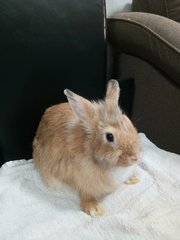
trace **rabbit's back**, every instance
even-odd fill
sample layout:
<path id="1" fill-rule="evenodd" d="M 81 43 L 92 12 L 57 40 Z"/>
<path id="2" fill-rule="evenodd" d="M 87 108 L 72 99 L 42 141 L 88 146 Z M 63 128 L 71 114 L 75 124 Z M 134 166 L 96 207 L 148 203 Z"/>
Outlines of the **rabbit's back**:
<path id="1" fill-rule="evenodd" d="M 58 136 L 60 132 L 62 134 L 64 129 L 65 129 L 67 122 L 69 122 L 69 119 L 71 119 L 73 114 L 71 109 L 68 103 L 63 103 L 61 104 L 55 105 L 51 107 L 48 108 L 43 115 L 38 127 L 36 134 L 36 137 L 40 142 L 49 144 L 51 138 L 54 138 Z"/>
<path id="2" fill-rule="evenodd" d="M 63 103 L 61 104 L 55 105 L 47 109 L 42 117 L 37 130 L 36 135 L 33 142 L 33 158 L 36 165 L 40 170 L 43 175 L 53 174 L 55 176 L 56 174 L 59 175 L 59 167 L 63 165 L 63 161 L 66 160 L 67 165 L 69 151 L 67 135 L 68 135 L 67 130 L 68 132 L 68 125 L 70 121 L 74 116 L 74 114 L 71 109 L 68 103 Z"/>

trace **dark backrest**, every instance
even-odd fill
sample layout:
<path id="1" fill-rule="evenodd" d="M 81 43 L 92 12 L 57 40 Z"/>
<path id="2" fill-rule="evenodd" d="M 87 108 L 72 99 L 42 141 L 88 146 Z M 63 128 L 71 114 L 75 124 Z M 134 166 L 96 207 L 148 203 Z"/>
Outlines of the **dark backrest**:
<path id="1" fill-rule="evenodd" d="M 40 119 L 44 111 L 49 106 L 66 100 L 62 90 L 69 88 L 78 93 L 88 98 L 98 98 L 102 96 L 106 80 L 105 77 L 105 59 L 104 18 L 104 4 L 103 0 L 95 0 L 91 1 L 87 0 L 55 0 L 0 0 L 0 112 L 0 158 L 1 164 L 6 161 L 23 158 L 30 158 L 32 151 L 31 147 L 33 138 Z"/>

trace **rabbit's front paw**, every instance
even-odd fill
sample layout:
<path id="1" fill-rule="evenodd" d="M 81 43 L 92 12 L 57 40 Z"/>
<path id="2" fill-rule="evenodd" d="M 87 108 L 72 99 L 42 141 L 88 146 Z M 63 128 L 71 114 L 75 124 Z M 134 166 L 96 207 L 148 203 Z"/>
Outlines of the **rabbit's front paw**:
<path id="1" fill-rule="evenodd" d="M 140 177 L 136 175 L 135 175 L 131 177 L 124 183 L 129 185 L 133 184 L 136 184 L 140 182 Z"/>
<path id="2" fill-rule="evenodd" d="M 83 211 L 87 214 L 93 217 L 105 215 L 106 211 L 99 205 L 96 199 L 92 198 L 91 199 L 81 200 L 81 207 L 82 211 Z"/>

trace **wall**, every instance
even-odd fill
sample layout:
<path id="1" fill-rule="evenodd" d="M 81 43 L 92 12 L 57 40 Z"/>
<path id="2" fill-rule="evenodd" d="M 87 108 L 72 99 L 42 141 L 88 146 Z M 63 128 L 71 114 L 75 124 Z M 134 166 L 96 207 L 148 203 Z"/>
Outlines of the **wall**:
<path id="1" fill-rule="evenodd" d="M 113 13 L 122 12 L 126 12 L 131 11 L 132 0 L 106 0 L 106 5 L 107 17 L 109 17 L 113 15 Z"/>

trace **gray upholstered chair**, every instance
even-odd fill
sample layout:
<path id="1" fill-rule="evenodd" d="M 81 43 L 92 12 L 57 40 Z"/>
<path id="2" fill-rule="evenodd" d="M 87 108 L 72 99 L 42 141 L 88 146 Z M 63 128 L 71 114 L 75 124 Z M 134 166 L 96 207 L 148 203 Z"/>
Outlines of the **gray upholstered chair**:
<path id="1" fill-rule="evenodd" d="M 132 119 L 138 130 L 146 133 L 149 138 L 160 147 L 173 152 L 180 153 L 180 25 L 179 21 L 180 11 L 180 0 L 173 1 L 139 0 L 134 0 L 132 6 L 133 12 L 116 14 L 108 19 L 108 37 L 113 53 L 111 64 L 112 72 L 110 76 L 116 78 L 133 77 L 135 80 L 135 90 L 133 110 L 132 115 Z"/>

